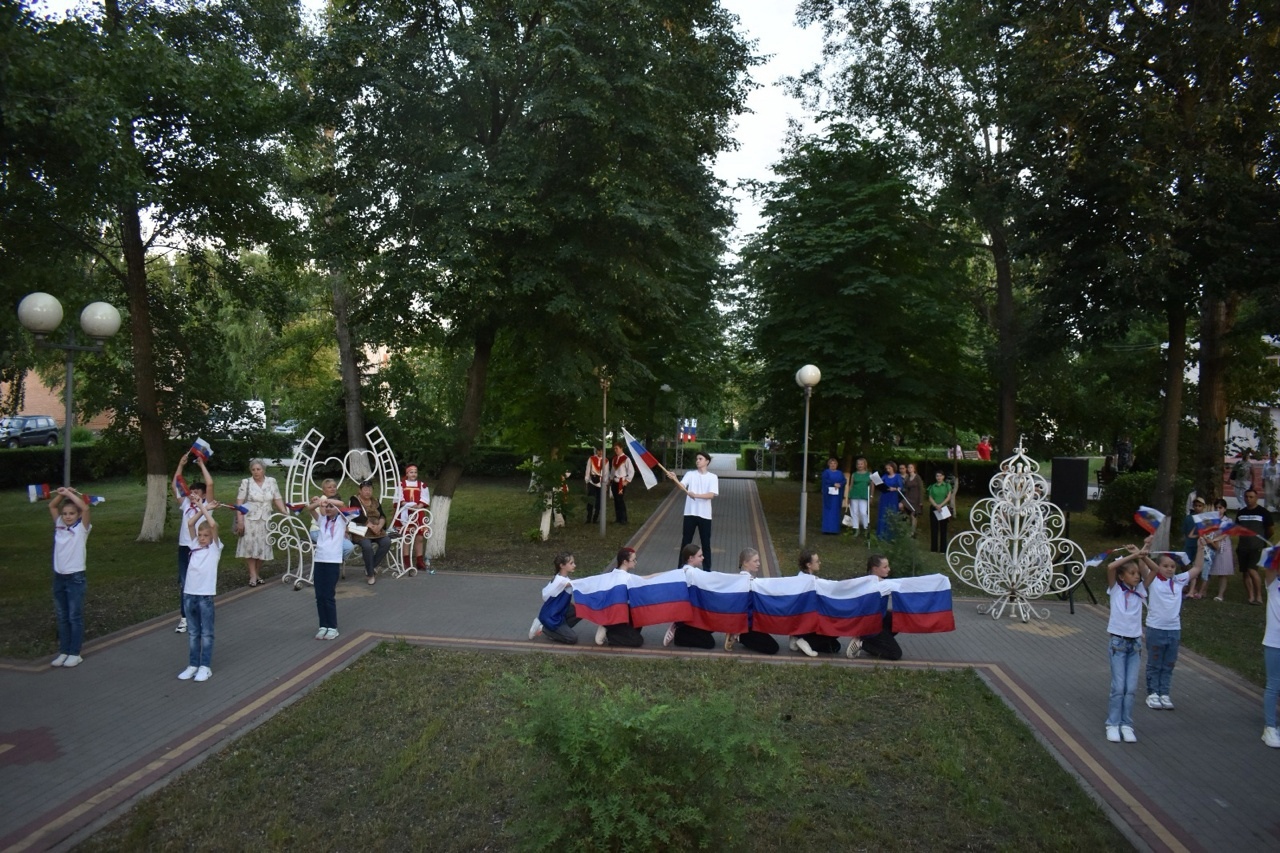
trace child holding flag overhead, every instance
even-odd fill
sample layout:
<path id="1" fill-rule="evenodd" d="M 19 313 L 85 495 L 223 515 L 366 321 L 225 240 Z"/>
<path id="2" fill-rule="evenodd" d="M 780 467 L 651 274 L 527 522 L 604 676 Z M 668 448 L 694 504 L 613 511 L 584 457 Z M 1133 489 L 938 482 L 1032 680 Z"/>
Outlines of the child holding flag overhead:
<path id="1" fill-rule="evenodd" d="M 217 571 L 223 545 L 218 535 L 218 527 L 210 511 L 219 505 L 214 501 L 204 501 L 197 498 L 191 503 L 195 513 L 185 520 L 192 542 L 183 590 L 183 612 L 189 627 L 188 638 L 188 665 L 177 677 L 181 680 L 207 681 L 211 676 L 211 661 L 214 642 L 214 604 L 217 582 Z"/>
<path id="2" fill-rule="evenodd" d="M 529 631 L 530 640 L 541 634 L 550 640 L 571 645 L 577 644 L 578 638 L 573 628 L 580 619 L 575 615 L 572 597 L 572 583 L 570 576 L 576 569 L 575 557 L 570 553 L 563 552 L 556 555 L 553 560 L 555 571 L 553 578 L 542 590 L 543 604 Z"/>
<path id="3" fill-rule="evenodd" d="M 180 515 L 178 537 L 178 556 L 177 561 L 180 617 L 174 632 L 183 634 L 187 629 L 184 588 L 189 565 L 191 548 L 195 541 L 187 521 L 196 518 L 198 527 L 201 512 L 195 507 L 195 503 L 214 499 L 214 487 L 213 480 L 206 466 L 206 459 L 213 454 L 207 443 L 197 439 L 191 450 L 180 458 L 172 480 L 172 487 L 175 498 L 179 503 Z M 188 484 L 183 477 L 185 467 L 193 454 L 204 480 Z"/>
<path id="4" fill-rule="evenodd" d="M 1207 543 L 1203 537 L 1197 539 L 1195 559 L 1188 571 L 1177 573 L 1178 563 L 1174 556 L 1183 557 L 1182 552 L 1161 554 L 1153 565 L 1148 557 L 1142 557 L 1148 569 L 1145 579 L 1148 607 L 1146 624 L 1147 630 L 1148 656 L 1146 669 L 1147 707 L 1154 709 L 1173 709 L 1174 705 L 1170 696 L 1171 680 L 1180 645 L 1180 614 L 1184 591 L 1202 572 Z"/>
<path id="5" fill-rule="evenodd" d="M 333 640 L 339 636 L 336 607 L 336 588 L 340 571 L 347 524 L 343 511 L 346 507 L 340 499 L 319 495 L 311 499 L 309 508 L 319 527 L 314 552 L 313 582 L 319 625 L 319 630 L 315 636 L 316 640 Z"/>
<path id="6" fill-rule="evenodd" d="M 1128 554 L 1110 563 L 1107 569 L 1107 587 L 1110 598 L 1110 618 L 1108 624 L 1111 683 L 1105 729 L 1108 742 L 1137 742 L 1133 726 L 1132 707 L 1137 684 L 1142 642 L 1142 609 L 1146 596 L 1146 590 L 1142 583 L 1142 559 L 1148 555 L 1153 536 L 1148 536 L 1141 549 L 1127 544 Z"/>
<path id="7" fill-rule="evenodd" d="M 80 654 L 83 638 L 83 607 L 86 585 L 86 541 L 92 528 L 90 507 L 75 490 L 68 487 L 59 487 L 47 505 L 54 522 L 53 575 L 53 592 L 60 653 L 50 662 L 53 667 L 73 668 L 83 662 Z"/>

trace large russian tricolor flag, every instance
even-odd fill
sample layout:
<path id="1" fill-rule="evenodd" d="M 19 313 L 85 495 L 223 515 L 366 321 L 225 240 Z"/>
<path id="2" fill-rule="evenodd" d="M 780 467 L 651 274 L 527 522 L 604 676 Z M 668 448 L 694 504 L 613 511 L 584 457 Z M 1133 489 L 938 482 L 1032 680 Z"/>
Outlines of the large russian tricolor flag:
<path id="1" fill-rule="evenodd" d="M 689 598 L 688 585 L 684 569 L 675 569 L 646 578 L 628 574 L 631 624 L 636 627 L 673 622 L 690 621 L 693 613 Z"/>
<path id="2" fill-rule="evenodd" d="M 703 571 L 699 569 L 686 569 L 687 590 L 693 615 L 686 621 L 692 626 L 715 632 L 742 633 L 748 630 L 748 609 L 752 580 L 750 576 L 739 572 L 731 574 L 720 572 Z"/>
<path id="3" fill-rule="evenodd" d="M 750 606 L 753 614 L 752 623 L 753 630 L 779 635 L 797 635 L 819 631 L 819 609 L 815 578 L 807 573 L 781 578 L 757 578 L 752 581 L 751 587 Z"/>
<path id="4" fill-rule="evenodd" d="M 629 572 L 615 569 L 604 574 L 575 579 L 573 583 L 573 597 L 577 616 L 599 625 L 614 625 L 628 622 L 630 612 L 628 590 Z"/>
<path id="5" fill-rule="evenodd" d="M 935 633 L 955 630 L 950 581 L 946 575 L 935 574 L 918 577 L 884 580 L 881 587 L 890 593 L 893 613 L 893 630 L 902 633 Z"/>
<path id="6" fill-rule="evenodd" d="M 661 465 L 647 449 L 624 428 L 622 432 L 632 459 L 647 489 L 653 488 L 656 484 L 656 476 L 652 469 Z"/>
<path id="7" fill-rule="evenodd" d="M 859 578 L 837 581 L 816 579 L 816 586 L 818 610 L 818 632 L 832 636 L 863 636 L 879 633 L 882 629 L 886 604 L 880 586 L 880 579 L 874 576 L 867 576 Z"/>

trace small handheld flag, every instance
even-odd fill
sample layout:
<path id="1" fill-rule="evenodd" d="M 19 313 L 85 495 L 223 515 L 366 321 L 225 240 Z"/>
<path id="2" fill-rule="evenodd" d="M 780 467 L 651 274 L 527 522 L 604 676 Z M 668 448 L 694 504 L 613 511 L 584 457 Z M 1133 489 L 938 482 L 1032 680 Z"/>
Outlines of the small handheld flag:
<path id="1" fill-rule="evenodd" d="M 205 461 L 212 457 L 213 451 L 209 443 L 201 439 L 197 438 L 193 443 L 190 449 L 191 455 Z"/>
<path id="2" fill-rule="evenodd" d="M 1271 546 L 1263 551 L 1259 560 L 1259 567 L 1266 571 L 1273 571 L 1280 570 L 1280 546 Z"/>
<path id="3" fill-rule="evenodd" d="M 1165 518 L 1164 514 L 1158 510 L 1147 506 L 1140 506 L 1134 515 L 1134 520 L 1138 525 L 1149 533 L 1154 534 L 1163 522 Z"/>
<path id="4" fill-rule="evenodd" d="M 1114 551 L 1105 551 L 1091 558 L 1083 564 L 1088 568 L 1091 568 L 1100 565 L 1107 560 Z"/>
<path id="5" fill-rule="evenodd" d="M 1240 525 L 1236 522 L 1226 518 L 1222 518 L 1218 530 L 1220 534 L 1228 536 L 1258 536 L 1256 532 Z"/>
<path id="6" fill-rule="evenodd" d="M 105 502 L 106 498 L 104 496 L 88 495 L 83 496 L 86 503 L 90 506 L 97 506 Z"/>
<path id="7" fill-rule="evenodd" d="M 47 500 L 51 494 L 50 486 L 46 483 L 44 484 L 34 484 L 28 486 L 28 492 L 29 502 L 33 503 L 42 500 Z"/>
<path id="8" fill-rule="evenodd" d="M 247 506 L 238 504 L 224 504 L 222 505 L 233 509 L 243 515 L 248 515 L 249 509 Z"/>
<path id="9" fill-rule="evenodd" d="M 1186 553 L 1181 551 L 1156 551 L 1152 553 L 1153 558 L 1164 555 L 1183 565 L 1187 565 L 1190 561 Z"/>
<path id="10" fill-rule="evenodd" d="M 638 471 L 648 490 L 656 486 L 656 476 L 653 472 L 653 467 L 661 467 L 655 457 L 636 439 L 624 428 L 622 432 L 628 449 Z"/>
<path id="11" fill-rule="evenodd" d="M 1197 514 L 1192 516 L 1196 529 L 1201 536 L 1208 536 L 1220 531 L 1222 517 L 1215 512 L 1209 512 L 1207 513 Z"/>
<path id="12" fill-rule="evenodd" d="M 298 504 L 286 504 L 286 508 L 292 513 L 297 513 L 305 511 L 309 506 L 303 502 Z"/>

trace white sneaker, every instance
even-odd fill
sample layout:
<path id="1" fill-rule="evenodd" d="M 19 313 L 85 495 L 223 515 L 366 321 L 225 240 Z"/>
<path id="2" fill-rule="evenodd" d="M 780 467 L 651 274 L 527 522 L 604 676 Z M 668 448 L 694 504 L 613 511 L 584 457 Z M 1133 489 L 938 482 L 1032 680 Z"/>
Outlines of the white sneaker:
<path id="1" fill-rule="evenodd" d="M 328 640 L 333 640 L 339 637 L 339 630 L 332 628 L 326 630 L 325 635 L 323 639 Z"/>
<path id="2" fill-rule="evenodd" d="M 194 666 L 188 666 L 177 676 L 179 680 L 189 680 L 198 673 L 198 667 Z"/>
<path id="3" fill-rule="evenodd" d="M 179 619 L 177 626 L 175 628 L 175 633 L 187 633 L 187 619 L 184 617 Z"/>
<path id="4" fill-rule="evenodd" d="M 731 653 L 738 638 L 738 635 L 731 633 L 726 633 L 724 645 L 724 650 Z"/>
<path id="5" fill-rule="evenodd" d="M 315 637 L 316 640 L 325 640 L 328 630 L 327 628 L 321 627 L 316 634 Z"/>
<path id="6" fill-rule="evenodd" d="M 810 657 L 817 657 L 819 653 L 815 652 L 805 638 L 795 638 L 795 644 L 797 649 Z"/>
<path id="7" fill-rule="evenodd" d="M 595 644 L 599 646 L 604 646 L 606 639 L 606 626 L 601 625 L 597 627 L 595 635 Z"/>
<path id="8" fill-rule="evenodd" d="M 676 629 L 676 624 L 672 623 L 667 630 L 663 639 L 663 646 L 671 646 L 674 641 Z"/>
<path id="9" fill-rule="evenodd" d="M 51 667 L 62 667 L 69 656 L 61 653 L 50 662 Z"/>
<path id="10" fill-rule="evenodd" d="M 532 640 L 542 633 L 543 629 L 543 626 L 539 619 L 535 618 L 533 621 L 528 634 L 529 639 Z"/>
<path id="11" fill-rule="evenodd" d="M 1149 708 L 1158 710 L 1163 708 L 1160 695 L 1155 693 L 1153 693 L 1148 695 L 1146 702 L 1147 707 Z"/>
<path id="12" fill-rule="evenodd" d="M 1262 734 L 1262 739 L 1266 746 L 1273 748 L 1280 748 L 1280 731 L 1275 727 L 1265 727 Z"/>
<path id="13" fill-rule="evenodd" d="M 210 678 L 212 673 L 210 667 L 201 666 L 197 670 L 194 676 L 194 682 L 202 682 L 206 681 Z"/>
<path id="14" fill-rule="evenodd" d="M 1136 734 L 1131 726 L 1121 726 L 1120 728 L 1122 740 L 1126 743 L 1136 743 L 1137 739 Z"/>
<path id="15" fill-rule="evenodd" d="M 1120 727 L 1113 725 L 1106 725 L 1106 740 L 1113 743 L 1119 743 L 1121 740 Z"/>
<path id="16" fill-rule="evenodd" d="M 1162 708 L 1171 710 L 1174 709 L 1174 704 L 1169 695 L 1165 694 L 1160 696 L 1159 699 Z"/>
<path id="17" fill-rule="evenodd" d="M 860 639 L 856 638 L 850 638 L 850 641 L 845 653 L 849 659 L 854 659 L 860 657 L 862 653 L 862 643 Z"/>
<path id="18" fill-rule="evenodd" d="M 789 637 L 789 649 L 794 652 L 799 650 L 796 636 Z"/>
<path id="19" fill-rule="evenodd" d="M 77 666 L 82 662 L 83 658 L 78 655 L 68 655 L 62 665 L 65 668 L 69 668 Z"/>

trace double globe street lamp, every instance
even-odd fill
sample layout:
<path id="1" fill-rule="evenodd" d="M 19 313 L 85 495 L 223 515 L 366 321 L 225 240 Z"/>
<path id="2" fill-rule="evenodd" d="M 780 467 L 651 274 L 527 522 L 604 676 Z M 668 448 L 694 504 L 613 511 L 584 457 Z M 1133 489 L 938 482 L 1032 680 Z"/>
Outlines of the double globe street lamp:
<path id="1" fill-rule="evenodd" d="M 65 385 L 64 459 L 63 486 L 71 486 L 71 442 L 74 419 L 73 412 L 73 371 L 75 355 L 80 352 L 103 353 L 105 340 L 117 334 L 121 324 L 121 313 L 111 304 L 104 302 L 92 302 L 81 311 L 80 320 L 81 329 L 93 342 L 87 345 L 77 344 L 75 328 L 68 328 L 66 342 L 60 344 L 46 340 L 47 336 L 57 329 L 63 318 L 63 308 L 59 300 L 47 293 L 37 292 L 26 296 L 19 304 L 17 312 L 20 324 L 34 334 L 36 347 L 65 351 Z"/>
<path id="2" fill-rule="evenodd" d="M 810 363 L 799 369 L 795 375 L 796 384 L 803 388 L 805 401 L 804 420 L 804 430 L 802 464 L 802 489 L 800 503 L 800 518 L 799 543 L 802 548 L 806 543 L 808 484 L 809 409 L 812 390 L 819 383 L 821 376 L 820 369 Z"/>

